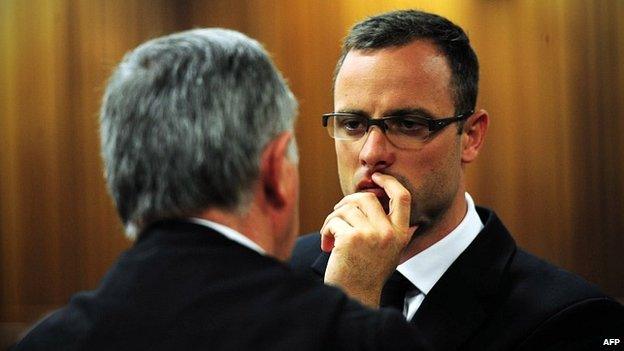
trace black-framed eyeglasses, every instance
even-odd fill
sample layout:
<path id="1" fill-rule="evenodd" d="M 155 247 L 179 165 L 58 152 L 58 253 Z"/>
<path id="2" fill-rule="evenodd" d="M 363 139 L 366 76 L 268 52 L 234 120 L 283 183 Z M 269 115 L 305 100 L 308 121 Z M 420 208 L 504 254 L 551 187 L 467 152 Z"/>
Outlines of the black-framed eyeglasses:
<path id="1" fill-rule="evenodd" d="M 473 110 L 451 117 L 437 119 L 411 114 L 396 116 L 388 116 L 380 118 L 371 118 L 357 114 L 351 113 L 339 113 L 341 112 L 323 114 L 322 119 L 323 126 L 327 129 L 329 135 L 333 138 L 339 140 L 348 140 L 355 141 L 360 139 L 367 134 L 372 126 L 377 126 L 386 136 L 393 145 L 400 148 L 417 148 L 432 137 L 436 133 L 453 123 L 465 120 L 473 114 Z"/>

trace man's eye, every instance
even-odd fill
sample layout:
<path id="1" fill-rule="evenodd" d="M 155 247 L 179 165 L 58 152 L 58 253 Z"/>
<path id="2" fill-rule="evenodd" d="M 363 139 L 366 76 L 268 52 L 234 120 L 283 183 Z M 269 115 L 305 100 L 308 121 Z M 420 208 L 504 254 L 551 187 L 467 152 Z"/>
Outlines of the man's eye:
<path id="1" fill-rule="evenodd" d="M 423 131 L 427 129 L 427 126 L 423 125 L 420 121 L 414 119 L 408 118 L 401 118 L 393 121 L 394 123 L 393 127 L 402 132 L 412 132 Z"/>
<path id="2" fill-rule="evenodd" d="M 365 126 L 361 119 L 357 118 L 347 118 L 339 121 L 338 126 L 338 127 L 347 131 L 354 132 L 360 131 L 366 128 L 365 127 Z"/>
<path id="3" fill-rule="evenodd" d="M 419 126 L 415 121 L 408 119 L 402 119 L 398 121 L 402 129 L 413 129 L 418 127 L 422 127 L 423 126 Z"/>

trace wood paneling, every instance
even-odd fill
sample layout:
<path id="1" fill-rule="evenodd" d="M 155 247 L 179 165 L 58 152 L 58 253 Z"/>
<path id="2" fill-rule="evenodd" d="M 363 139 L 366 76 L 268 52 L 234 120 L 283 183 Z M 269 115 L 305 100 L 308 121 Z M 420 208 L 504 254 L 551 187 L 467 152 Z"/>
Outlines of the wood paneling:
<path id="1" fill-rule="evenodd" d="M 623 201 L 624 197 L 623 165 L 624 145 L 622 138 L 622 90 L 624 86 L 621 51 L 623 26 L 615 19 L 624 14 L 621 2 L 579 2 L 560 1 L 535 3 L 517 2 L 492 4 L 479 2 L 472 8 L 474 23 L 467 23 L 483 66 L 480 105 L 489 110 L 492 116 L 492 125 L 485 150 L 470 175 L 470 183 L 480 202 L 491 206 L 499 212 L 522 246 L 595 282 L 611 293 L 620 296 L 624 295 L 624 267 L 618 255 L 624 247 Z"/>
<path id="2" fill-rule="evenodd" d="M 68 297 L 78 290 L 94 287 L 119 253 L 128 246 L 104 185 L 99 150 L 97 115 L 105 81 L 125 52 L 148 38 L 178 29 L 178 18 L 168 15 L 175 9 L 173 1 L 116 1 L 41 1 L 5 1 L 0 4 L 1 44 L 0 106 L 2 113 L 0 133 L 3 151 L 0 155 L 1 180 L 0 185 L 0 252 L 2 284 L 0 291 L 0 322 L 15 321 L 31 321 L 46 312 L 66 302 Z"/>
<path id="3" fill-rule="evenodd" d="M 610 294 L 624 297 L 624 265 L 620 256 L 624 249 L 624 70 L 622 55 L 624 51 L 624 3 L 617 1 L 560 1 L 536 2 L 512 1 L 259 1 L 227 0 L 181 2 L 170 0 L 81 1 L 9 0 L 0 2 L 0 251 L 0 322 L 28 322 L 64 302 L 75 291 L 94 287 L 119 252 L 128 246 L 104 186 L 99 151 L 97 112 L 107 76 L 125 52 L 146 39 L 174 31 L 201 26 L 220 26 L 241 30 L 265 44 L 301 102 L 297 133 L 301 154 L 302 232 L 316 230 L 340 196 L 333 145 L 320 126 L 320 115 L 332 109 L 331 77 L 342 37 L 355 21 L 382 11 L 413 6 L 445 15 L 467 30 L 480 57 L 482 72 L 479 106 L 488 110 L 492 121 L 485 148 L 477 162 L 468 169 L 469 190 L 479 203 L 496 209 L 522 246 L 595 282 Z"/>

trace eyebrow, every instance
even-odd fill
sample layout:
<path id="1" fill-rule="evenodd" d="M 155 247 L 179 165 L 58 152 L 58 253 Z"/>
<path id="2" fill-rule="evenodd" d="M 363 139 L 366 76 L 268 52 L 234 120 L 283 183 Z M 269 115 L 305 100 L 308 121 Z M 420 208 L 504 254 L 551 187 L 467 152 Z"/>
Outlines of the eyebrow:
<path id="1" fill-rule="evenodd" d="M 415 115 L 431 119 L 435 119 L 434 115 L 431 112 L 424 108 L 402 108 L 386 111 L 381 117 L 396 116 Z M 365 111 L 360 109 L 350 108 L 345 108 L 335 112 L 342 113 L 347 113 L 354 114 L 370 118 L 370 115 Z"/>

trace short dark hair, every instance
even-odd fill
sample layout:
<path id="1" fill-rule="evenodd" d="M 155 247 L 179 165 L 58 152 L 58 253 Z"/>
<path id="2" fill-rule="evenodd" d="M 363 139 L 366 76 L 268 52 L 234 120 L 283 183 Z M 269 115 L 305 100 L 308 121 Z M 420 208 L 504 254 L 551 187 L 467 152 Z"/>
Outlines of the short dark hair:
<path id="1" fill-rule="evenodd" d="M 464 113 L 474 110 L 478 93 L 479 68 L 477 56 L 470 44 L 468 37 L 462 29 L 447 19 L 438 15 L 415 10 L 399 10 L 370 17 L 353 26 L 343 43 L 342 52 L 334 72 L 334 82 L 346 56 L 351 50 L 373 50 L 406 45 L 416 40 L 428 40 L 434 43 L 446 57 L 451 71 L 451 87 L 454 100 L 455 114 Z"/>

